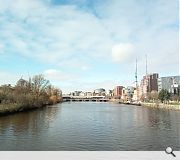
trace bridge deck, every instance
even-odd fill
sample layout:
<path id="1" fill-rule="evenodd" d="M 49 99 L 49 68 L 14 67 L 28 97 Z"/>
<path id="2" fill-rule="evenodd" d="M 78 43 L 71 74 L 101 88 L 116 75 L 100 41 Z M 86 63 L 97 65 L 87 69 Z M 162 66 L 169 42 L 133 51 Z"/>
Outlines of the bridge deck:
<path id="1" fill-rule="evenodd" d="M 86 102 L 90 102 L 88 101 L 97 102 L 106 102 L 110 100 L 108 99 L 97 99 L 93 98 L 95 99 L 91 98 L 67 98 L 63 97 L 63 100 L 64 102 L 69 101 L 76 101 L 83 102 L 81 101 Z"/>

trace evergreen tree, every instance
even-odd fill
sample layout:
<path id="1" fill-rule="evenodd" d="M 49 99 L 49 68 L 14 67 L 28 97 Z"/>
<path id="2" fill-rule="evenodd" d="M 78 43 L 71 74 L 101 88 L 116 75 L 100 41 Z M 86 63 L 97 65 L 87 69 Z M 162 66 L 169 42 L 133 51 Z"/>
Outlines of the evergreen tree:
<path id="1" fill-rule="evenodd" d="M 169 90 L 163 89 L 159 92 L 159 94 L 158 98 L 162 101 L 160 102 L 168 101 L 170 98 L 170 93 L 167 91 Z"/>

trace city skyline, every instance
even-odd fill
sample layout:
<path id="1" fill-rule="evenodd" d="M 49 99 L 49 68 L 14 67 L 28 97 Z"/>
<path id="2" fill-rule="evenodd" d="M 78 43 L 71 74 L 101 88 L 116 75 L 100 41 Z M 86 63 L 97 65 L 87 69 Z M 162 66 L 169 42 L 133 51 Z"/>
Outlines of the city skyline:
<path id="1" fill-rule="evenodd" d="M 132 86 L 135 79 L 135 60 L 138 59 L 138 80 L 139 82 L 146 73 L 146 62 L 145 55 L 147 55 L 148 63 L 148 73 L 159 73 L 159 77 L 166 76 L 179 75 L 179 51 L 178 32 L 179 28 L 178 13 L 178 1 L 166 1 L 160 0 L 151 2 L 143 1 L 138 2 L 134 0 L 122 1 L 115 0 L 111 1 L 100 1 L 76 0 L 72 1 L 56 0 L 16 0 L 17 3 L 0 0 L 0 85 L 9 83 L 14 84 L 18 79 L 22 77 L 26 79 L 30 76 L 42 73 L 54 85 L 59 87 L 66 93 L 76 90 L 92 90 L 99 88 L 111 89 L 115 86 L 123 85 L 124 86 Z"/>

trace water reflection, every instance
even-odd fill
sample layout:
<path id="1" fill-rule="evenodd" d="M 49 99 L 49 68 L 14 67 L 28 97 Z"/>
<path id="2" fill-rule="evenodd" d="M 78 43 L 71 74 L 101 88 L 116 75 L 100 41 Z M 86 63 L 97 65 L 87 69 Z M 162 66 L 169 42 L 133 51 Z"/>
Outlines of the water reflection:
<path id="1" fill-rule="evenodd" d="M 0 117 L 0 144 L 0 150 L 163 150 L 168 145 L 172 145 L 175 150 L 180 150 L 180 112 L 176 111 L 151 109 L 139 106 L 135 106 L 106 103 L 93 103 L 83 102 L 77 103 L 64 103 L 28 112 L 20 113 L 8 116 Z"/>
<path id="2" fill-rule="evenodd" d="M 30 134 L 35 135 L 42 130 L 46 128 L 49 128 L 51 123 L 57 118 L 57 113 L 61 111 L 60 108 L 61 107 L 52 106 L 54 107 L 49 107 L 31 111 L 19 113 L 7 116 L 0 117 L 0 132 L 1 138 L 3 134 L 7 134 L 11 131 L 12 134 L 15 135 L 22 133 L 20 132 L 25 132 L 26 134 Z"/>

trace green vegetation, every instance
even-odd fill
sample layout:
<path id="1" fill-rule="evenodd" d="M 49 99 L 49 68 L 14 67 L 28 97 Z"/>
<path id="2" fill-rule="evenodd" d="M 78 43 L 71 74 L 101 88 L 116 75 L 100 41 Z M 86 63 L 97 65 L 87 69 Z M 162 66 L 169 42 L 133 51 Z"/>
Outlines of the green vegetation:
<path id="1" fill-rule="evenodd" d="M 21 78 L 21 79 L 17 81 L 16 85 L 13 87 L 10 85 L 4 85 L 0 86 L 0 113 L 13 112 L 30 109 L 34 108 L 38 108 L 47 105 L 54 104 L 60 102 L 62 98 L 62 94 L 60 90 L 54 87 L 50 84 L 48 80 L 45 79 L 43 75 L 37 75 L 28 79 L 28 81 Z"/>
<path id="2" fill-rule="evenodd" d="M 168 90 L 164 89 L 162 89 L 159 93 L 156 91 L 154 91 L 154 90 L 149 93 L 147 93 L 146 99 L 143 95 L 141 98 L 141 101 L 151 103 L 157 103 L 162 102 L 160 103 L 165 103 L 173 105 L 180 105 L 180 95 L 178 94 L 173 94 L 168 92 Z"/>
<path id="3" fill-rule="evenodd" d="M 158 99 L 159 97 L 159 101 L 160 99 L 162 103 L 166 101 L 169 101 L 171 96 L 169 92 L 165 89 L 163 89 L 159 92 Z"/>

